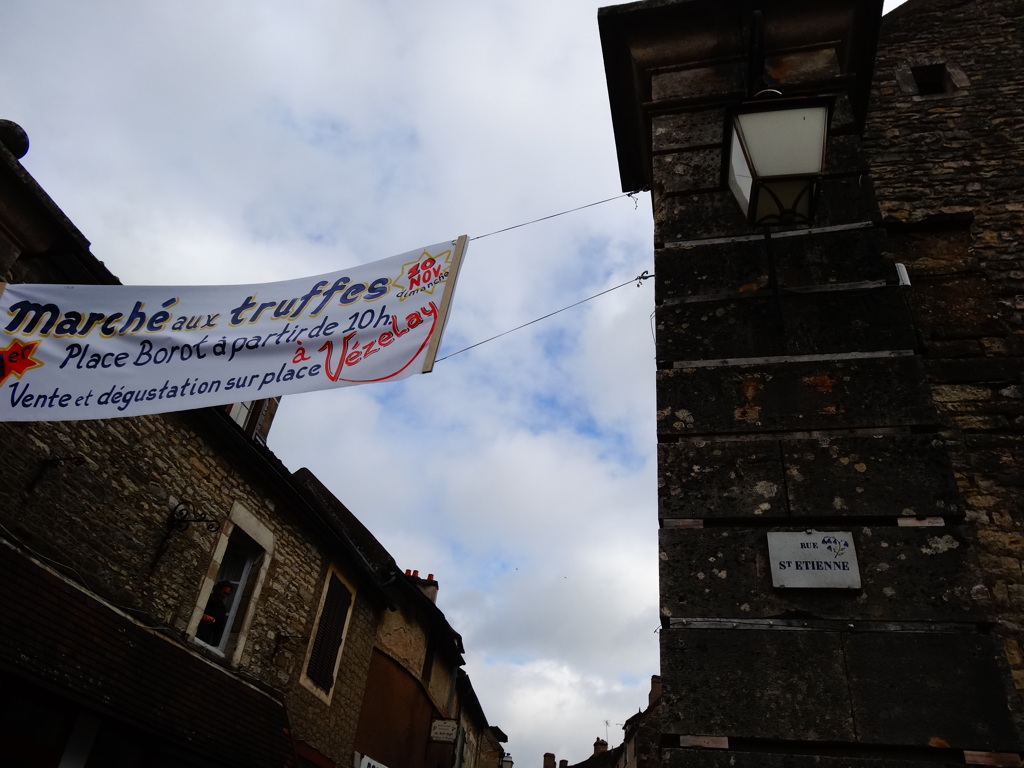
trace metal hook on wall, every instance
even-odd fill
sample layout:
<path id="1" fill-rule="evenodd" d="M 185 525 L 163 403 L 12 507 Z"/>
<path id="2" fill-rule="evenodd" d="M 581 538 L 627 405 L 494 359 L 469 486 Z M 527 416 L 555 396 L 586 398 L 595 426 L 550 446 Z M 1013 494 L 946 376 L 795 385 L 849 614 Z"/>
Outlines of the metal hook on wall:
<path id="1" fill-rule="evenodd" d="M 172 509 L 168 524 L 171 529 L 183 532 L 188 529 L 190 523 L 204 523 L 208 532 L 214 532 L 219 529 L 220 523 L 209 515 L 195 513 L 191 503 L 183 500 L 178 502 Z"/>

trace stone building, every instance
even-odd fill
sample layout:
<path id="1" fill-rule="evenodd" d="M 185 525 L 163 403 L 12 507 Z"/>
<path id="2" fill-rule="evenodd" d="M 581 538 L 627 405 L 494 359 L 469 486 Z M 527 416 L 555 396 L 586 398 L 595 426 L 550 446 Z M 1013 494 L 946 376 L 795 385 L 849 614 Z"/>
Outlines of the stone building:
<path id="1" fill-rule="evenodd" d="M 290 472 L 263 443 L 277 403 L 266 401 L 245 406 L 96 421 L 0 423 L 0 672 L 0 763 L 21 768 L 52 766 L 178 767 L 375 765 L 390 768 L 460 768 L 452 748 L 428 755 L 431 718 L 467 716 L 461 720 L 475 746 L 488 726 L 467 678 L 461 681 L 461 641 L 415 582 L 404 576 L 377 540 L 309 472 Z M 91 254 L 87 240 L 19 164 L 28 142 L 16 125 L 0 122 L 0 273 L 7 282 L 118 283 L 117 279 Z M 426 710 L 414 751 L 379 756 L 359 741 L 361 716 L 375 690 L 374 664 L 384 626 L 411 609 L 427 616 L 427 630 L 411 641 L 414 650 L 437 658 L 432 688 L 445 707 Z M 400 707 L 380 712 L 382 727 L 411 727 Z"/>
<path id="2" fill-rule="evenodd" d="M 502 754 L 499 741 L 508 741 L 500 729 L 490 726 L 464 667 L 463 642 L 436 604 L 440 585 L 432 573 L 421 579 L 418 569 L 399 572 L 390 554 L 345 506 L 307 469 L 294 474 L 306 497 L 337 523 L 375 573 L 391 574 L 380 583 L 392 609 L 382 614 L 376 624 L 354 744 L 356 754 L 371 756 L 374 763 L 392 768 L 494 768 Z"/>
<path id="3" fill-rule="evenodd" d="M 882 20 L 880 0 L 772 1 L 655 0 L 601 9 L 599 17 L 623 190 L 652 191 L 655 226 L 662 695 L 660 741 L 663 762 L 690 766 L 917 765 L 925 763 L 1019 765 L 1022 746 L 1021 602 L 1021 450 L 1022 402 L 1021 245 L 1021 84 L 1006 69 L 1021 51 L 1020 4 L 1009 0 L 912 0 Z M 735 115 L 744 108 L 764 110 L 778 93 L 789 100 L 822 97 L 829 106 L 824 168 L 814 176 L 816 206 L 755 225 L 730 187 L 730 171 L 744 160 L 733 142 Z"/>
<path id="4" fill-rule="evenodd" d="M 1022 514 L 1024 395 L 1021 358 L 1024 353 L 1024 179 L 1024 82 L 1008 74 L 1008 64 L 1024 54 L 1021 5 L 1011 1 L 953 2 L 946 0 L 912 0 L 883 18 L 872 101 L 863 141 L 894 260 L 906 263 L 914 281 L 908 295 L 926 351 L 925 368 L 960 488 L 960 499 L 972 528 L 992 614 L 1000 620 L 994 625 L 1017 691 L 1024 691 L 1024 659 L 1021 652 L 1024 605 Z M 1024 711 L 1018 693 L 1014 707 L 1019 719 Z"/>

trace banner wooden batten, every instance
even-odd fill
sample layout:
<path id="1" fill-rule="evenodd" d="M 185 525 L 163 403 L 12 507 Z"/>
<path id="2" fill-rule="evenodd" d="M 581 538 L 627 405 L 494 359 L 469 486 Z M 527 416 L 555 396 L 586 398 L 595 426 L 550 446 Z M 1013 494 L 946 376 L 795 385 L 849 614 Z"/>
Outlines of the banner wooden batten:
<path id="1" fill-rule="evenodd" d="M 429 343 L 421 373 L 428 373 L 432 371 L 442 335 L 447 323 L 449 310 L 456 286 L 458 276 L 461 269 L 461 264 L 468 242 L 468 235 L 460 235 L 455 243 L 451 266 L 449 272 L 451 276 L 445 288 L 439 312 L 438 326 Z"/>

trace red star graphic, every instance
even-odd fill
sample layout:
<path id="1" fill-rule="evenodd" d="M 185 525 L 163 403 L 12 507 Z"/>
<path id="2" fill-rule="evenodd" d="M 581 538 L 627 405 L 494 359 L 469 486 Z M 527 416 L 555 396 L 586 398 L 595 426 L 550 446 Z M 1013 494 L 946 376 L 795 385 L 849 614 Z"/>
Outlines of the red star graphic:
<path id="1" fill-rule="evenodd" d="M 16 340 L 4 349 L 0 349 L 0 385 L 12 374 L 20 378 L 27 371 L 44 364 L 32 357 L 40 341 L 34 341 L 26 344 Z"/>

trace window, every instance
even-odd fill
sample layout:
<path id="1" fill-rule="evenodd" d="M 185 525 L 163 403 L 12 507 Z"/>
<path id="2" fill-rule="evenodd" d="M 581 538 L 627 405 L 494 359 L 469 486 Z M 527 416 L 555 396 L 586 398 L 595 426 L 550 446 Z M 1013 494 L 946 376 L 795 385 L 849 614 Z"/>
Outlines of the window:
<path id="1" fill-rule="evenodd" d="M 956 63 L 939 59 L 917 60 L 912 63 L 908 62 L 897 65 L 895 72 L 896 80 L 902 93 L 911 96 L 914 100 L 927 99 L 946 96 L 956 97 L 965 95 L 970 85 L 970 81 L 964 72 Z"/>
<path id="2" fill-rule="evenodd" d="M 323 593 L 318 617 L 307 652 L 305 670 L 301 678 L 304 685 L 325 702 L 329 704 L 341 657 L 341 653 L 353 605 L 353 592 L 343 580 L 338 572 L 332 569 Z"/>
<path id="3" fill-rule="evenodd" d="M 237 664 L 242 652 L 246 636 L 273 550 L 273 534 L 240 504 L 236 503 L 215 550 L 213 564 L 208 572 L 217 574 L 214 578 L 206 577 L 190 625 L 190 632 L 197 643 L 230 659 L 232 664 Z"/>
<path id="4" fill-rule="evenodd" d="M 233 635 L 237 637 L 242 616 L 239 607 L 246 604 L 251 596 L 253 568 L 257 568 L 264 553 L 261 547 L 239 528 L 235 527 L 230 534 L 213 589 L 207 601 L 196 635 L 197 639 L 223 652 L 228 641 Z"/>
<path id="5" fill-rule="evenodd" d="M 224 407 L 227 414 L 245 433 L 259 443 L 265 445 L 268 433 L 280 402 L 280 396 L 273 398 L 234 403 Z"/>
<path id="6" fill-rule="evenodd" d="M 247 401 L 232 404 L 228 406 L 228 413 L 234 422 L 245 430 L 256 401 Z"/>
<path id="7" fill-rule="evenodd" d="M 945 65 L 940 63 L 912 67 L 911 70 L 919 95 L 931 95 L 944 94 L 950 92 L 951 88 Z"/>

